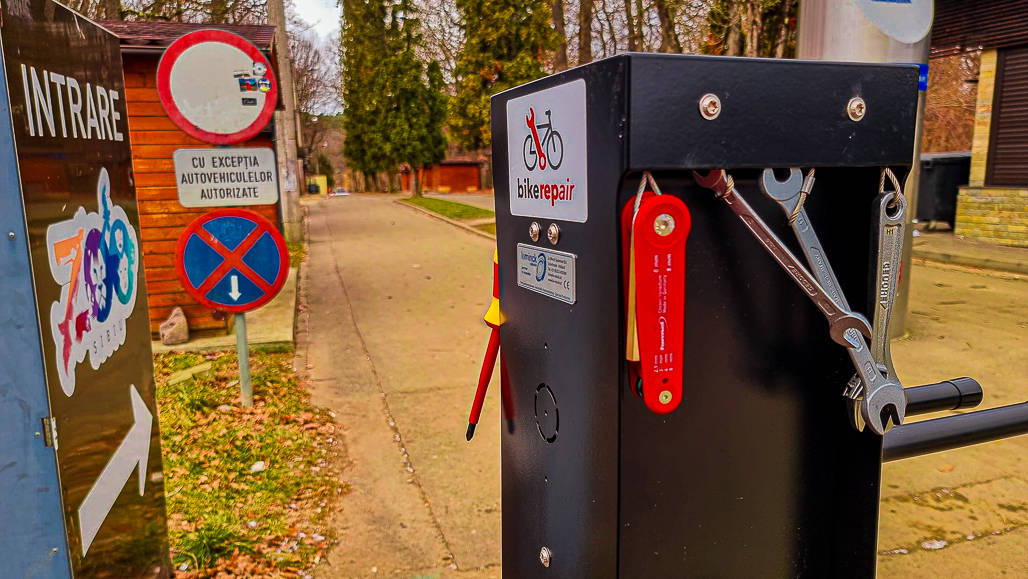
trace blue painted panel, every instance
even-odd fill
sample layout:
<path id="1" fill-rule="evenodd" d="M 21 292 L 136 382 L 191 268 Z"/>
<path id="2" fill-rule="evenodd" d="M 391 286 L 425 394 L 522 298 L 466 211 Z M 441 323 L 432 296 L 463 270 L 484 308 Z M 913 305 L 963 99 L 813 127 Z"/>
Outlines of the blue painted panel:
<path id="1" fill-rule="evenodd" d="M 11 116 L 4 67 L 0 65 L 0 293 L 0 455 L 0 544 L 3 548 L 3 576 L 34 578 L 62 578 L 71 576 L 58 479 L 55 452 L 35 436 L 42 431 L 41 419 L 49 415 L 49 407 L 31 273 L 22 199 L 10 122 Z M 3 58 L 3 47 L 0 41 L 0 64 Z"/>

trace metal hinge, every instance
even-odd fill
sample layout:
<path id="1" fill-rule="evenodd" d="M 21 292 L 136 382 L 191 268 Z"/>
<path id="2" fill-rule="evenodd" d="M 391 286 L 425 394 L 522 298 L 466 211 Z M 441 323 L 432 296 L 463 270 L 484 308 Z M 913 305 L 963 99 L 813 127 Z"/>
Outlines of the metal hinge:
<path id="1" fill-rule="evenodd" d="M 44 417 L 42 420 L 42 426 L 44 442 L 45 446 L 52 447 L 57 451 L 58 445 L 58 437 L 56 420 L 51 417 Z"/>

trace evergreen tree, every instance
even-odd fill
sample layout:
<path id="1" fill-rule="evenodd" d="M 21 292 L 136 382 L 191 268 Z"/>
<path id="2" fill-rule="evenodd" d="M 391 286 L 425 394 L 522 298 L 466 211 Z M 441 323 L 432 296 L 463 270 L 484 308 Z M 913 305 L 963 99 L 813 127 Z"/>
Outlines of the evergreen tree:
<path id="1" fill-rule="evenodd" d="M 446 153 L 446 142 L 442 132 L 442 125 L 445 120 L 446 106 L 441 69 L 434 60 L 426 66 L 414 52 L 422 42 L 420 23 L 411 0 L 401 0 L 393 7 L 387 34 L 390 57 L 386 65 L 386 96 L 391 106 L 386 122 L 391 157 L 410 166 L 412 170 L 412 194 L 420 197 L 419 169 L 443 161 Z"/>
<path id="2" fill-rule="evenodd" d="M 367 187 L 374 186 L 375 174 L 394 168 L 397 160 L 390 156 L 389 137 L 385 126 L 390 111 L 386 95 L 387 73 L 384 65 L 388 59 L 386 40 L 386 10 L 383 0 L 342 0 L 343 12 L 341 39 L 341 53 L 343 124 L 345 133 L 344 156 L 352 168 L 365 174 Z"/>
<path id="3" fill-rule="evenodd" d="M 557 46 L 557 38 L 551 27 L 551 8 L 548 0 L 456 0 L 466 40 L 456 63 L 456 93 L 450 111 L 450 136 L 463 150 L 476 150 L 489 146 L 491 142 L 489 120 L 489 96 L 543 76 L 543 61 Z"/>

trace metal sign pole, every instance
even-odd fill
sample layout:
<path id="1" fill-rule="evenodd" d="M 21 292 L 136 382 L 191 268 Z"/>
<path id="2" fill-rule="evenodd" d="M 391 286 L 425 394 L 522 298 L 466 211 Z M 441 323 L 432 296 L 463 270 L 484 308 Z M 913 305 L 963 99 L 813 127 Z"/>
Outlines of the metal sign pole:
<path id="1" fill-rule="evenodd" d="M 924 0 L 904 3 L 887 3 L 856 0 L 849 2 L 832 2 L 828 0 L 805 0 L 800 6 L 797 56 L 802 59 L 872 62 L 915 63 L 925 66 L 928 62 L 933 4 Z M 904 188 L 908 202 L 902 259 L 903 264 L 911 264 L 913 220 L 917 213 L 921 144 L 927 82 L 927 69 L 923 69 L 924 78 L 919 87 L 919 91 L 912 164 Z M 901 274 L 890 327 L 891 338 L 901 336 L 906 327 L 910 278 L 908 267 Z"/>
<path id="2" fill-rule="evenodd" d="M 244 407 L 253 407 L 253 394 L 250 373 L 248 341 L 247 340 L 245 313 L 234 314 L 235 331 L 237 339 L 237 352 L 240 377 L 240 385 L 242 397 L 242 403 Z"/>

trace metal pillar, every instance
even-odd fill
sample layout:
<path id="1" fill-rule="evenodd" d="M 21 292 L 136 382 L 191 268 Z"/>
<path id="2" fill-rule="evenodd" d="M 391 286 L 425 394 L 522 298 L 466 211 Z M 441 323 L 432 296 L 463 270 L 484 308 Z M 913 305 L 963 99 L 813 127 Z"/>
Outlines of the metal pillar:
<path id="1" fill-rule="evenodd" d="M 890 35 L 883 31 L 884 24 L 881 18 L 872 22 L 866 0 L 804 0 L 800 5 L 797 57 L 803 59 L 890 63 L 908 63 L 927 64 L 929 52 L 932 2 L 922 1 L 891 7 L 899 13 L 906 8 L 919 14 L 888 24 Z M 925 104 L 925 90 L 919 90 L 918 108 L 914 138 L 914 154 L 911 170 L 903 186 L 908 200 L 907 225 L 904 230 L 903 264 L 910 264 L 912 244 L 912 219 L 916 216 L 922 133 Z M 890 330 L 894 338 L 905 331 L 911 269 L 907 266 L 900 280 Z M 925 23 L 924 10 L 930 12 Z"/>

